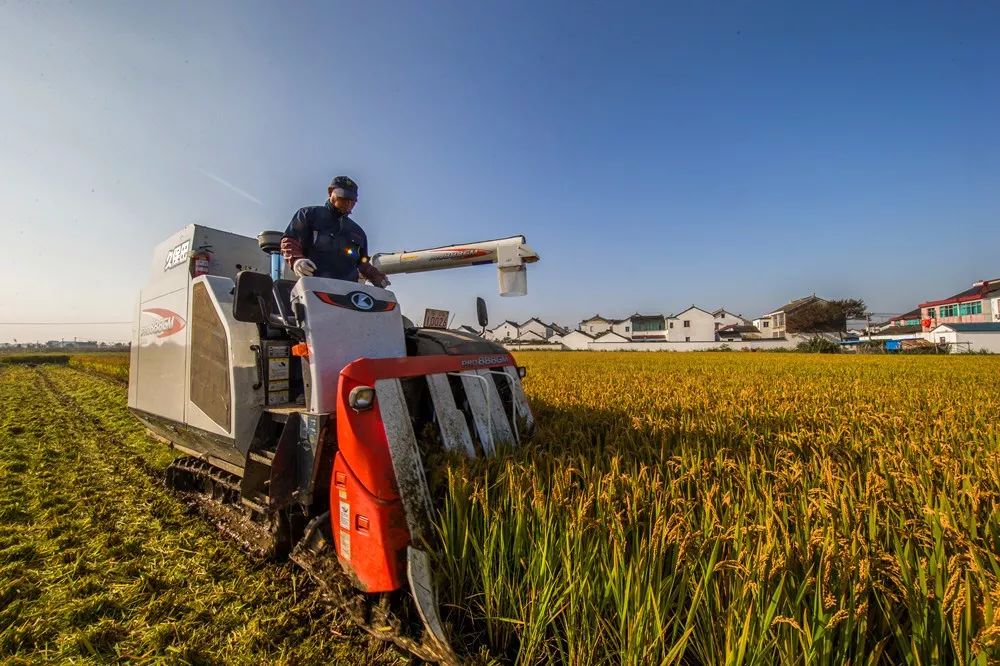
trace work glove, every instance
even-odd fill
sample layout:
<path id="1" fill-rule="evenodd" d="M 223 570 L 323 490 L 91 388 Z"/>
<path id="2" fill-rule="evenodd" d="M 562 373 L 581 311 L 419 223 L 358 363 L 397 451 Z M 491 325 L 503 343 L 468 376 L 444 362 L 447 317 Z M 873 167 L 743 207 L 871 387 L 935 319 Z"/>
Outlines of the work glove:
<path id="1" fill-rule="evenodd" d="M 300 277 L 312 276 L 316 269 L 315 263 L 306 258 L 300 258 L 293 263 L 293 272 Z"/>

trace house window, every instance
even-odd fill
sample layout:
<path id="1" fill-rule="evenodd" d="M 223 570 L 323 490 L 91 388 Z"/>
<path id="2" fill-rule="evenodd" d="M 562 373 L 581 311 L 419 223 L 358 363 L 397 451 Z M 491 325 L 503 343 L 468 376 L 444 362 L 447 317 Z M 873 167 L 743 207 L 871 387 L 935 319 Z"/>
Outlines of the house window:
<path id="1" fill-rule="evenodd" d="M 674 322 L 672 321 L 670 322 L 669 323 L 669 328 L 672 329 L 674 328 Z"/>
<path id="2" fill-rule="evenodd" d="M 954 317 L 958 315 L 958 306 L 953 304 L 951 305 L 941 306 L 939 310 L 939 314 L 941 318 L 948 317 Z"/>
<path id="3" fill-rule="evenodd" d="M 690 320 L 683 320 L 683 327 L 688 328 L 690 327 Z"/>
<path id="4" fill-rule="evenodd" d="M 686 336 L 688 337 L 685 337 L 685 342 L 690 342 L 691 340 L 690 336 Z"/>
<path id="5" fill-rule="evenodd" d="M 721 324 L 720 322 L 716 322 L 715 325 L 715 330 L 717 331 L 721 328 Z"/>
<path id="6" fill-rule="evenodd" d="M 765 328 L 769 328 L 770 322 L 768 321 L 763 321 L 762 323 L 762 327 Z"/>
<path id="7" fill-rule="evenodd" d="M 935 312 L 935 308 L 928 308 L 927 313 L 927 317 L 931 319 L 933 319 L 936 317 Z"/>
<path id="8" fill-rule="evenodd" d="M 630 332 L 630 328 L 629 326 L 625 326 L 624 330 L 626 331 L 624 332 Z"/>
<path id="9" fill-rule="evenodd" d="M 973 301 L 975 302 L 962 303 L 959 307 L 959 315 L 967 315 L 982 314 L 982 301 Z"/>

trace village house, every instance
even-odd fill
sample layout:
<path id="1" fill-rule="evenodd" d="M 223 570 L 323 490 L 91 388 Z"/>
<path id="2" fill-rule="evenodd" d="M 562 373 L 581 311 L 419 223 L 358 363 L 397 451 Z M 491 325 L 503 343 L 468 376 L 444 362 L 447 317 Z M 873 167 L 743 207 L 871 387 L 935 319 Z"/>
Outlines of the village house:
<path id="1" fill-rule="evenodd" d="M 611 330 L 614 320 L 607 319 L 598 314 L 585 320 L 583 320 L 579 325 L 577 329 L 592 336 L 595 336 L 605 332 Z"/>
<path id="2" fill-rule="evenodd" d="M 922 329 L 926 332 L 931 331 L 942 324 L 965 323 L 1000 322 L 1000 278 L 996 279 L 979 281 L 970 288 L 944 299 L 927 301 L 920 304 Z"/>
<path id="3" fill-rule="evenodd" d="M 667 334 L 666 338 L 668 342 L 703 342 L 716 340 L 716 320 L 714 314 L 694 305 L 673 316 L 667 318 Z"/>
<path id="4" fill-rule="evenodd" d="M 612 331 L 630 340 L 639 342 L 656 341 L 661 342 L 666 341 L 666 317 L 662 315 L 645 315 L 636 313 L 625 319 L 615 321 L 612 326 Z"/>
<path id="5" fill-rule="evenodd" d="M 829 303 L 828 300 L 812 295 L 794 300 L 767 314 L 757 319 L 753 320 L 753 324 L 761 333 L 762 338 L 784 338 L 791 325 L 791 330 L 796 330 L 795 324 L 796 314 L 808 305 Z"/>
<path id="6" fill-rule="evenodd" d="M 580 330 L 574 330 L 560 336 L 554 336 L 553 340 L 557 340 L 560 345 L 569 350 L 587 350 L 589 343 L 594 341 L 594 337 Z"/>
<path id="7" fill-rule="evenodd" d="M 520 333 L 518 323 L 506 320 L 487 332 L 486 339 L 501 342 L 508 342 L 517 339 Z"/>
<path id="8" fill-rule="evenodd" d="M 731 313 L 725 310 L 725 308 L 720 308 L 712 313 L 715 320 L 715 330 L 718 331 L 725 327 L 737 325 L 742 326 L 749 326 L 751 322 L 740 315 Z"/>
<path id="9" fill-rule="evenodd" d="M 1000 322 L 967 322 L 963 323 L 955 323 L 939 324 L 931 332 L 932 343 L 947 344 L 952 352 L 975 352 L 986 351 L 992 353 L 1000 353 Z"/>

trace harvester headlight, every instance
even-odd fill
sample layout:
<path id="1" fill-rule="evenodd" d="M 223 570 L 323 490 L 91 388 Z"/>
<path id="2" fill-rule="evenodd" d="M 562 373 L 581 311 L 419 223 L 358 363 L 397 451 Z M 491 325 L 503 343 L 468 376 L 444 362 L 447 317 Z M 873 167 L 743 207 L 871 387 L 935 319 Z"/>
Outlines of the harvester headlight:
<path id="1" fill-rule="evenodd" d="M 375 399 L 375 389 L 368 386 L 357 386 L 351 390 L 348 400 L 350 407 L 357 411 L 369 410 L 373 406 Z"/>
<path id="2" fill-rule="evenodd" d="M 527 368 L 524 366 L 518 366 L 516 367 L 518 376 L 522 379 L 526 377 L 527 372 Z"/>

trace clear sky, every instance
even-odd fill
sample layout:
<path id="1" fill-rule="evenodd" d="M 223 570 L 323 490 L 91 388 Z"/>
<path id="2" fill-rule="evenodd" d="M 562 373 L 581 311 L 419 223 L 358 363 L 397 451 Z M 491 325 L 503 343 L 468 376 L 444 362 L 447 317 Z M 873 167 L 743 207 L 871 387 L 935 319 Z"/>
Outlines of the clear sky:
<path id="1" fill-rule="evenodd" d="M 529 296 L 517 299 L 497 297 L 495 270 L 483 267 L 393 279 L 405 313 L 419 319 L 425 306 L 452 309 L 460 322 L 472 322 L 474 296 L 487 296 L 493 322 L 537 316 L 569 325 L 590 314 L 672 313 L 692 303 L 757 315 L 800 295 L 863 297 L 874 311 L 899 312 L 1000 274 L 1000 3 L 958 2 L 488 3 L 25 2 L 0 0 L 0 222 L 5 248 L 0 290 L 3 322 L 129 321 L 155 244 L 191 221 L 249 235 L 265 228 L 283 229 L 298 206 L 323 202 L 329 177 L 346 172 L 359 182 L 362 196 L 354 217 L 368 232 L 372 251 L 390 251 L 524 234 L 543 260 L 529 269 Z M 130 326 L 0 326 L 0 340 L 71 337 L 127 339 Z"/>

